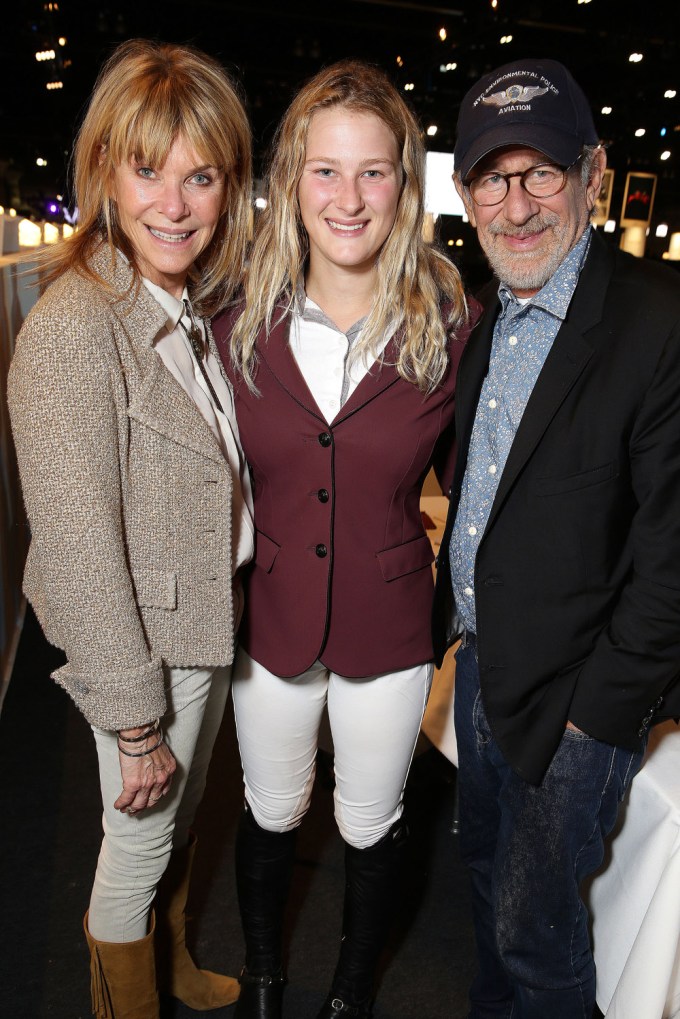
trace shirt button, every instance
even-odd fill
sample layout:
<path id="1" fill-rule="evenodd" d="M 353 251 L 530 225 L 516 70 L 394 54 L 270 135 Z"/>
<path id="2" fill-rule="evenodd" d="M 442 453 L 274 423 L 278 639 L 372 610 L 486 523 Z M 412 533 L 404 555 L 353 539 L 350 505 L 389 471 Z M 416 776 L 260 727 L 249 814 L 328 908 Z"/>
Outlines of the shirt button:
<path id="1" fill-rule="evenodd" d="M 488 473 L 492 475 L 496 475 L 497 469 L 496 465 L 491 464 L 488 468 Z"/>
<path id="2" fill-rule="evenodd" d="M 509 337 L 509 341 L 508 341 L 511 346 L 515 346 L 517 344 L 518 340 L 517 336 L 513 336 L 515 335 Z"/>
<path id="3" fill-rule="evenodd" d="M 472 536 L 476 535 L 478 529 L 474 526 L 470 526 L 468 529 L 468 533 L 471 537 Z"/>
<path id="4" fill-rule="evenodd" d="M 494 409 L 497 407 L 497 402 L 495 398 L 493 398 L 489 400 L 488 405 L 489 408 Z"/>
<path id="5" fill-rule="evenodd" d="M 473 595 L 473 588 L 468 586 L 464 588 L 464 594 L 469 597 Z"/>
<path id="6" fill-rule="evenodd" d="M 323 447 L 327 447 L 331 445 L 332 439 L 331 435 L 327 432 L 323 432 L 318 435 L 318 441 Z"/>
<path id="7" fill-rule="evenodd" d="M 323 544 L 317 544 L 315 551 L 317 557 L 322 558 L 326 557 L 328 552 L 327 547 Z"/>
<path id="8" fill-rule="evenodd" d="M 324 488 L 320 488 L 317 493 L 318 500 L 322 503 L 328 502 L 329 498 L 329 492 Z"/>

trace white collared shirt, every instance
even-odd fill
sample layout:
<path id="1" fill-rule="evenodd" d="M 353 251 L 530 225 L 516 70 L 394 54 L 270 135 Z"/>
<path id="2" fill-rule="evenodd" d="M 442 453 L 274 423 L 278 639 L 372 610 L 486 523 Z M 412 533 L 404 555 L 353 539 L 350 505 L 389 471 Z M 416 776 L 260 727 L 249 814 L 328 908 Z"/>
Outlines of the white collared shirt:
<path id="1" fill-rule="evenodd" d="M 297 308 L 305 301 L 301 311 L 294 310 L 291 318 L 290 347 L 302 375 L 310 391 L 327 422 L 331 422 L 376 361 L 370 354 L 352 359 L 350 355 L 351 349 L 359 338 L 366 318 L 362 318 L 343 333 L 323 311 L 319 306 L 302 292 L 298 295 Z M 378 355 L 382 354 L 390 338 L 389 333 L 378 346 Z"/>

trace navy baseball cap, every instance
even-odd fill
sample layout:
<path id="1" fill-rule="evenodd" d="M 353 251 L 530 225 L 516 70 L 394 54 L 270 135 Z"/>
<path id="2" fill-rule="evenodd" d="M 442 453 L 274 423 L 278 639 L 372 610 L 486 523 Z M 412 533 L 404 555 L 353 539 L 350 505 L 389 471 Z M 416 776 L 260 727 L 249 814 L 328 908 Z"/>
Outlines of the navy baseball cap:
<path id="1" fill-rule="evenodd" d="M 598 145 L 599 141 L 589 104 L 582 90 L 567 69 L 557 61 L 525 59 L 509 63 L 484 76 L 467 92 L 460 106 L 454 155 L 454 168 L 463 181 L 481 158 L 497 148 L 509 145 L 523 145 L 537 149 L 557 164 L 569 166 L 578 158 L 584 145 Z"/>

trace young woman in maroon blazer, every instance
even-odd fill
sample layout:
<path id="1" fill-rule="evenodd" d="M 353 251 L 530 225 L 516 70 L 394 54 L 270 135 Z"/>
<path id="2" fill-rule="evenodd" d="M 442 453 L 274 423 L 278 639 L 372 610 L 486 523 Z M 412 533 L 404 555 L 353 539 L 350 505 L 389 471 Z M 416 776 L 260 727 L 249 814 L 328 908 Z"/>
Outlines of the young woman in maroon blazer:
<path id="1" fill-rule="evenodd" d="M 469 330 L 469 313 L 457 269 L 423 240 L 424 153 L 419 125 L 385 74 L 370 66 L 346 60 L 317 74 L 294 99 L 277 132 L 268 180 L 268 197 L 245 279 L 243 303 L 214 321 L 214 334 L 233 383 L 239 430 L 255 486 L 256 556 L 250 573 L 233 692 L 247 803 L 237 842 L 237 882 L 247 950 L 237 1019 L 280 1019 L 283 984 L 281 930 L 297 830 L 309 806 L 322 712 L 327 705 L 334 744 L 336 821 L 346 844 L 347 886 L 340 955 L 330 993 L 317 1019 L 370 1015 L 375 967 L 387 935 L 406 830 L 402 817 L 404 788 L 432 678 L 432 551 L 421 521 L 419 502 L 423 481 L 433 463 L 447 492 L 453 469 L 453 410 L 455 371 Z"/>

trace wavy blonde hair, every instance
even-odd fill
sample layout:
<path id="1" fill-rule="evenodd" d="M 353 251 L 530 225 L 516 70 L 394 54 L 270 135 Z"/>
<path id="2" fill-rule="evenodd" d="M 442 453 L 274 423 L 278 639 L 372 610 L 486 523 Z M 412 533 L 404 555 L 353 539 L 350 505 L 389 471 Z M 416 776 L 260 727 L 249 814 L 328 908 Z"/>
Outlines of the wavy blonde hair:
<path id="1" fill-rule="evenodd" d="M 251 133 L 245 109 L 234 84 L 218 61 L 191 47 L 134 39 L 120 45 L 102 67 L 76 140 L 71 167 L 75 201 L 78 211 L 78 232 L 45 254 L 42 261 L 48 283 L 70 267 L 106 286 L 90 264 L 93 250 L 106 240 L 114 260 L 116 247 L 122 251 L 134 269 L 133 286 L 141 282 L 134 249 L 120 225 L 111 187 L 115 168 L 133 159 L 162 167 L 175 140 L 181 136 L 199 157 L 225 174 L 225 183 L 221 210 L 215 234 L 188 274 L 192 301 L 202 315 L 212 314 L 229 300 L 241 277 L 251 230 Z"/>
<path id="2" fill-rule="evenodd" d="M 375 358 L 379 342 L 389 330 L 401 336 L 396 368 L 401 376 L 428 393 L 442 380 L 448 365 L 448 333 L 466 322 L 467 310 L 460 276 L 454 264 L 423 239 L 425 155 L 419 124 L 385 73 L 373 65 L 347 59 L 320 71 L 299 91 L 281 121 L 274 138 L 266 185 L 267 206 L 261 216 L 243 286 L 245 305 L 231 335 L 231 360 L 255 392 L 256 340 L 263 327 L 269 331 L 277 307 L 284 317 L 293 307 L 297 288 L 302 285 L 310 246 L 299 210 L 298 187 L 305 161 L 308 129 L 314 113 L 337 106 L 377 116 L 393 133 L 400 153 L 403 182 L 394 225 L 379 255 L 375 299 L 354 356 L 370 353 Z M 441 301 L 451 304 L 447 322 L 442 322 Z"/>

